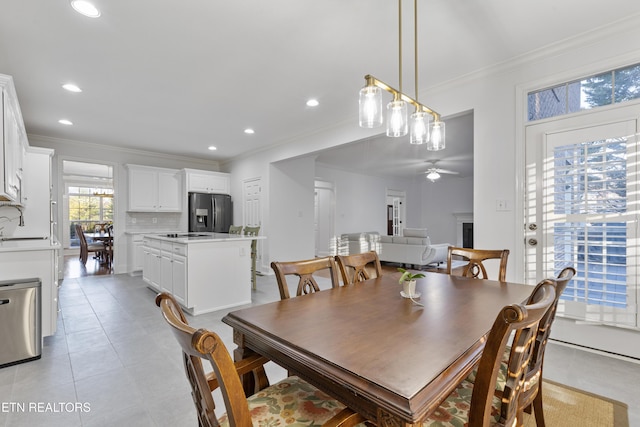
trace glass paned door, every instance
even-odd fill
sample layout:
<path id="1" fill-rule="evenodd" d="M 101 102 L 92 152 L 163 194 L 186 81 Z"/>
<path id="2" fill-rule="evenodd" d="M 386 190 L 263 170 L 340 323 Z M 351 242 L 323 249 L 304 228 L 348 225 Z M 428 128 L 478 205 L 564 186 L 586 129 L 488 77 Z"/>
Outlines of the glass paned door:
<path id="1" fill-rule="evenodd" d="M 586 120 L 587 126 L 567 129 L 560 122 L 534 125 L 527 128 L 527 178 L 526 229 L 527 279 L 533 284 L 543 277 L 555 276 L 565 265 L 573 265 L 577 270 L 577 274 L 563 294 L 558 309 L 558 315 L 601 324 L 637 327 L 637 288 L 638 181 L 636 120 L 626 120 L 593 126 Z M 573 125 L 584 119 L 573 119 Z"/>

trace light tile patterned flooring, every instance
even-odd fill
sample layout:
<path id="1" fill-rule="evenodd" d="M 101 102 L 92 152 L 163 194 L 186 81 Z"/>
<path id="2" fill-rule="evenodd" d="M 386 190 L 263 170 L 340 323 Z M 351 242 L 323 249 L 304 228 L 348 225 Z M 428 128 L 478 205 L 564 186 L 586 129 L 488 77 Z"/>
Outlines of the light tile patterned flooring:
<path id="1" fill-rule="evenodd" d="M 62 307 L 57 335 L 45 338 L 42 359 L 0 369 L 0 427 L 35 426 L 198 426 L 187 382 L 183 372 L 180 352 L 154 303 L 154 292 L 147 288 L 140 278 L 123 275 L 69 278 L 63 281 L 60 297 Z M 559 382 L 625 402 L 629 405 L 630 426 L 640 426 L 640 395 L 636 392 L 640 379 L 640 365 L 553 343 L 548 347 L 545 364 L 545 377 Z M 188 318 L 193 326 L 211 328 L 223 338 L 229 349 L 233 349 L 231 329 L 220 321 L 227 311 Z M 277 300 L 278 292 L 274 276 L 259 276 L 257 289 L 253 294 L 254 305 Z M 267 370 L 272 381 L 284 377 L 285 371 L 271 363 Z M 73 411 L 75 404 L 86 405 Z"/>

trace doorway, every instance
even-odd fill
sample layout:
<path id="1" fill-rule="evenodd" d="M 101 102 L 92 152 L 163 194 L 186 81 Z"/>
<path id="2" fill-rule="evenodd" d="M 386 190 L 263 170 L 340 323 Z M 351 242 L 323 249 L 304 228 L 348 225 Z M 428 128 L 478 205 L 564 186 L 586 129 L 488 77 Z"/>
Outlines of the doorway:
<path id="1" fill-rule="evenodd" d="M 112 274 L 115 259 L 108 263 L 104 258 L 90 254 L 86 263 L 82 263 L 79 258 L 80 248 L 80 239 L 76 232 L 76 226 L 81 226 L 85 233 L 104 232 L 107 227 L 113 228 L 115 210 L 114 206 L 115 194 L 113 178 L 113 165 L 94 163 L 79 160 L 61 159 L 62 197 L 62 232 L 61 239 L 63 247 L 63 277 L 68 278 L 92 275 Z M 116 238 L 114 234 L 113 240 L 114 246 Z"/>
<path id="2" fill-rule="evenodd" d="M 315 256 L 320 257 L 328 256 L 335 253 L 335 248 L 332 248 L 332 243 L 335 239 L 335 191 L 333 182 L 315 180 L 314 207 L 314 224 L 315 246 Z"/>

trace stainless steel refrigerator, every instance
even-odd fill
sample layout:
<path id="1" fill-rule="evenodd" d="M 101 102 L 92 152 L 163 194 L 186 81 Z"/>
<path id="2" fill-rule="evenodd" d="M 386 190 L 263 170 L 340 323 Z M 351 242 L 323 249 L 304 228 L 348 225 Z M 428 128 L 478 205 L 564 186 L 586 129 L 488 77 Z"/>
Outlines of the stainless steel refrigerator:
<path id="1" fill-rule="evenodd" d="M 230 195 L 222 194 L 197 193 L 189 192 L 189 232 L 213 232 L 228 233 L 230 225 L 232 224 L 232 203 Z"/>

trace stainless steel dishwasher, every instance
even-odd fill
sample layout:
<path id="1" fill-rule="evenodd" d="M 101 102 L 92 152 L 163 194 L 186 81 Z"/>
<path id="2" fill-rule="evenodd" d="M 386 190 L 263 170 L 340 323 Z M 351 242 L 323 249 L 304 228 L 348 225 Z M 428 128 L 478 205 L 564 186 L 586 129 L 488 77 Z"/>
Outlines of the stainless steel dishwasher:
<path id="1" fill-rule="evenodd" d="M 11 365 L 41 358 L 41 281 L 37 279 L 24 279 L 22 280 L 0 281 L 0 343 L 0 368 Z"/>

